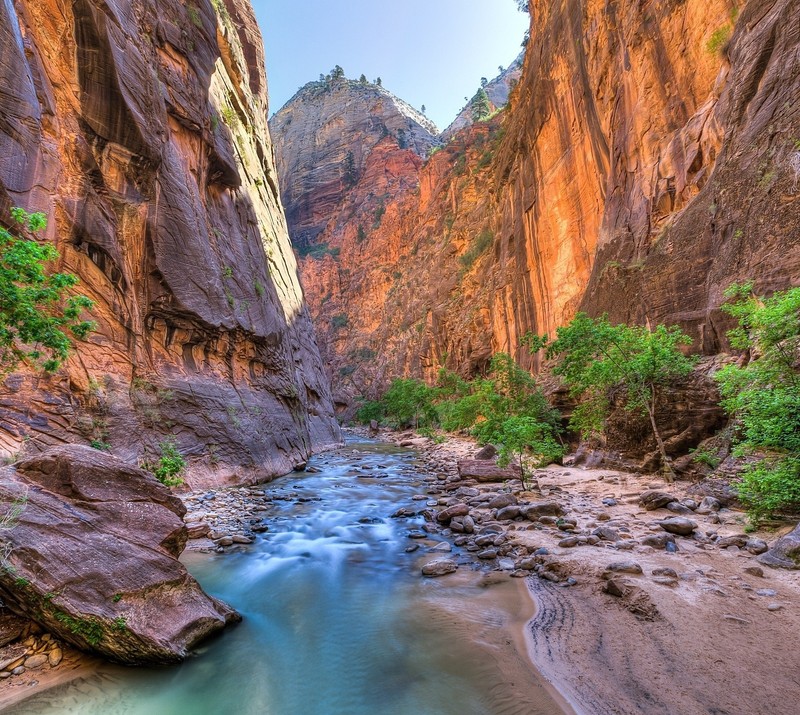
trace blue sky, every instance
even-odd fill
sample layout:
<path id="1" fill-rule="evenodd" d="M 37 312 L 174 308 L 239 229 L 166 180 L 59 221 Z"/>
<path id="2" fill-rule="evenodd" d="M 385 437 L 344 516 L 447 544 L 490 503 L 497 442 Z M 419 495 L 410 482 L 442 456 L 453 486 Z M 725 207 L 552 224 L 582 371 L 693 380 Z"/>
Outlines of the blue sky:
<path id="1" fill-rule="evenodd" d="M 418 108 L 425 104 L 428 115 L 442 130 L 452 121 L 464 103 L 464 96 L 473 96 L 483 75 L 491 79 L 498 74 L 498 65 L 508 66 L 521 50 L 520 45 L 529 22 L 527 15 L 518 11 L 513 0 L 282 0 L 252 0 L 264 36 L 270 94 L 270 112 L 274 113 L 304 84 L 340 64 L 351 79 L 364 73 L 371 81 L 380 76 L 385 87 Z"/>

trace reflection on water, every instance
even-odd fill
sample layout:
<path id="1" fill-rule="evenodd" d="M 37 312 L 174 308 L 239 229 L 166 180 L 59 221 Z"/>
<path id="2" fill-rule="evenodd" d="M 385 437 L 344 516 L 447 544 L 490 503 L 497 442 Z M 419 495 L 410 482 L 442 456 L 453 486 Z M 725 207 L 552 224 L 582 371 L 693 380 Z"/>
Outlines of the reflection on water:
<path id="1" fill-rule="evenodd" d="M 399 506 L 415 504 L 409 497 L 422 490 L 413 452 L 371 442 L 353 442 L 344 451 L 321 456 L 312 461 L 322 473 L 286 477 L 269 485 L 270 494 L 296 493 L 298 497 L 321 497 L 312 501 L 276 501 L 277 514 L 271 520 L 271 529 L 245 552 L 220 556 L 187 555 L 186 563 L 208 592 L 230 603 L 244 615 L 243 623 L 206 644 L 197 655 L 181 666 L 160 670 L 109 668 L 98 675 L 40 695 L 15 708 L 12 712 L 41 715 L 69 713 L 113 715 L 196 715 L 232 713 L 239 715 L 473 715 L 558 712 L 531 673 L 529 688 L 523 683 L 510 684 L 492 637 L 476 643 L 476 632 L 495 633 L 507 618 L 495 598 L 455 577 L 427 581 L 419 578 L 419 554 L 406 554 L 408 522 L 389 518 Z M 369 478 L 353 477 L 354 464 L 364 469 Z"/>

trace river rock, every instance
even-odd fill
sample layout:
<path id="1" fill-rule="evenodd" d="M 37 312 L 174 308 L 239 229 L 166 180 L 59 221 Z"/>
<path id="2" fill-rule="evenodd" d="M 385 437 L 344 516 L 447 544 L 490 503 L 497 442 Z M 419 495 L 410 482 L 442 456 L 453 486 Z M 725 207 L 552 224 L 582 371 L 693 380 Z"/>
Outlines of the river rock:
<path id="1" fill-rule="evenodd" d="M 692 520 L 682 517 L 673 517 L 656 522 L 660 527 L 669 533 L 685 536 L 689 536 L 697 528 L 697 524 Z"/>
<path id="2" fill-rule="evenodd" d="M 480 449 L 474 456 L 474 460 L 489 460 L 494 459 L 497 455 L 497 450 L 495 446 L 491 444 L 487 444 Z"/>
<path id="3" fill-rule="evenodd" d="M 672 502 L 678 502 L 677 498 L 670 494 L 657 490 L 649 490 L 642 493 L 639 498 L 639 505 L 649 511 L 650 511 L 665 507 Z"/>
<path id="4" fill-rule="evenodd" d="M 705 515 L 710 514 L 713 512 L 717 512 L 721 509 L 721 504 L 719 500 L 712 496 L 705 496 L 700 503 L 696 510 L 696 514 Z"/>
<path id="5" fill-rule="evenodd" d="M 477 553 L 477 558 L 484 560 L 491 560 L 497 558 L 499 552 L 494 548 L 490 548 L 484 550 Z"/>
<path id="6" fill-rule="evenodd" d="M 494 460 L 473 460 L 462 460 L 458 461 L 457 466 L 459 475 L 464 479 L 474 479 L 480 482 L 500 482 L 512 479 L 519 479 L 521 475 L 519 467 L 512 465 L 508 467 L 504 468 L 499 467 Z"/>
<path id="7" fill-rule="evenodd" d="M 520 515 L 520 507 L 512 504 L 497 510 L 495 517 L 498 521 L 510 520 L 514 519 Z"/>
<path id="8" fill-rule="evenodd" d="M 439 523 L 445 524 L 449 523 L 452 518 L 461 516 L 465 516 L 469 514 L 469 508 L 466 504 L 458 503 L 444 509 L 437 514 L 436 519 Z"/>
<path id="9" fill-rule="evenodd" d="M 560 516 L 565 512 L 556 501 L 542 501 L 532 503 L 527 505 L 522 508 L 522 512 L 527 519 L 534 521 L 543 516 L 551 516 L 555 517 Z"/>
<path id="10" fill-rule="evenodd" d="M 800 568 L 800 523 L 794 530 L 774 542 L 769 550 L 756 558 L 762 564 L 775 568 L 796 569 Z"/>
<path id="11" fill-rule="evenodd" d="M 227 605 L 206 595 L 178 559 L 187 541 L 184 505 L 151 475 L 101 451 L 67 444 L 0 470 L 0 503 L 10 503 L 26 495 L 26 502 L 14 528 L 3 534 L 11 547 L 8 569 L 0 569 L 0 597 L 16 611 L 34 619 L 59 639 L 112 660 L 129 664 L 159 664 L 181 661 L 198 642 L 241 617 Z M 81 623 L 82 628 L 70 628 L 70 623 Z M 121 600 L 112 597 L 120 592 L 126 596 Z M 125 629 L 119 628 L 119 619 L 124 619 Z"/>
<path id="12" fill-rule="evenodd" d="M 488 502 L 487 507 L 491 509 L 501 509 L 508 506 L 517 504 L 517 497 L 512 494 L 499 494 L 495 496 Z"/>
<path id="13" fill-rule="evenodd" d="M 609 526 L 601 526 L 593 530 L 592 534 L 596 537 L 601 540 L 612 542 L 616 542 L 620 540 L 619 532 L 615 529 Z"/>
<path id="14" fill-rule="evenodd" d="M 206 537 L 210 532 L 210 526 L 205 523 L 189 523 L 187 526 L 187 534 L 188 538 L 193 540 Z"/>
<path id="15" fill-rule="evenodd" d="M 759 555 L 767 552 L 769 548 L 768 544 L 764 540 L 756 538 L 749 538 L 745 544 L 745 548 L 750 554 Z"/>
<path id="16" fill-rule="evenodd" d="M 454 572 L 457 570 L 458 566 L 456 562 L 449 559 L 439 558 L 425 564 L 422 568 L 422 575 L 430 577 L 436 577 L 446 575 Z"/>
<path id="17" fill-rule="evenodd" d="M 25 668 L 31 670 L 35 670 L 40 668 L 48 662 L 48 656 L 45 654 L 37 654 L 27 658 L 24 662 Z"/>
<path id="18" fill-rule="evenodd" d="M 642 567 L 638 563 L 631 561 L 610 562 L 606 567 L 606 572 L 625 573 L 639 575 L 643 573 Z"/>

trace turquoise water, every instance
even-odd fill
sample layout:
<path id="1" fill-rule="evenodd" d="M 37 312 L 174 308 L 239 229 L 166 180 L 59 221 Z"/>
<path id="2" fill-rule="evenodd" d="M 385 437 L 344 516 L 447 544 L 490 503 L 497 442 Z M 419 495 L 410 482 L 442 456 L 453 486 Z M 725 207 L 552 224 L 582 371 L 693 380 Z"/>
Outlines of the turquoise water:
<path id="1" fill-rule="evenodd" d="M 321 469 L 321 474 L 289 475 L 268 485 L 269 494 L 293 496 L 277 504 L 270 520 L 271 529 L 245 551 L 222 555 L 187 554 L 186 564 L 208 592 L 225 600 L 243 613 L 244 622 L 204 645 L 186 664 L 164 670 L 142 670 L 108 667 L 97 675 L 41 694 L 13 709 L 14 713 L 105 715 L 197 715 L 229 713 L 240 715 L 469 715 L 558 712 L 532 673 L 529 688 L 515 674 L 503 673 L 492 637 L 476 641 L 475 633 L 498 631 L 509 616 L 469 580 L 469 566 L 463 566 L 466 575 L 427 580 L 419 577 L 420 555 L 434 544 L 428 542 L 415 554 L 406 553 L 413 521 L 389 518 L 401 506 L 423 507 L 425 502 L 411 501 L 411 495 L 424 491 L 413 452 L 374 442 L 353 442 L 343 451 L 319 456 L 311 463 Z M 357 478 L 353 470 L 373 476 Z"/>

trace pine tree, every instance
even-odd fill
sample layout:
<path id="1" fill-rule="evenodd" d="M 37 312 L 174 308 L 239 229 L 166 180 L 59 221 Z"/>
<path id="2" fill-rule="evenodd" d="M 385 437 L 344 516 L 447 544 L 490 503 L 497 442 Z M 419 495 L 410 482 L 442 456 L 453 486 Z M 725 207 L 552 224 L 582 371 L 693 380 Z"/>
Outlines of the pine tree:
<path id="1" fill-rule="evenodd" d="M 481 121 L 489 117 L 491 113 L 491 106 L 488 95 L 482 86 L 470 102 L 473 120 L 477 122 Z"/>

